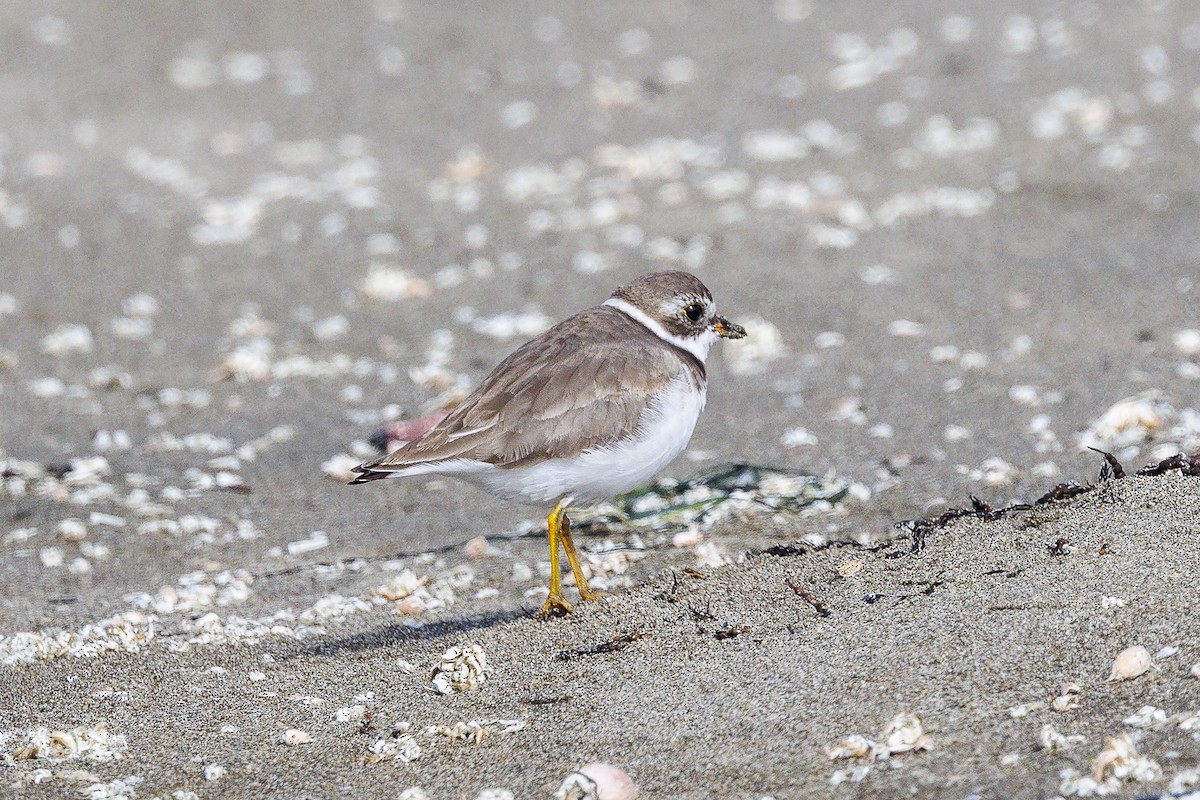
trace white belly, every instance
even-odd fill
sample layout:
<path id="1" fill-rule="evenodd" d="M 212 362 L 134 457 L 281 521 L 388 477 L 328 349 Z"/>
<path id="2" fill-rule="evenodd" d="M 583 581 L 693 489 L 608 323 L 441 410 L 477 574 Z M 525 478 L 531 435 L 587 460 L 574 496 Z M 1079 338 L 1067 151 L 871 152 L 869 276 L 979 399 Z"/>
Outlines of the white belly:
<path id="1" fill-rule="evenodd" d="M 569 496 L 582 505 L 599 502 L 647 483 L 682 451 L 689 441 L 706 400 L 706 388 L 695 389 L 687 375 L 681 373 L 644 413 L 639 423 L 637 436 L 623 441 L 614 447 L 587 451 L 575 457 L 549 460 L 524 468 L 495 468 L 458 472 L 456 476 L 474 482 L 496 494 L 508 498 L 522 498 L 531 502 L 551 502 Z"/>

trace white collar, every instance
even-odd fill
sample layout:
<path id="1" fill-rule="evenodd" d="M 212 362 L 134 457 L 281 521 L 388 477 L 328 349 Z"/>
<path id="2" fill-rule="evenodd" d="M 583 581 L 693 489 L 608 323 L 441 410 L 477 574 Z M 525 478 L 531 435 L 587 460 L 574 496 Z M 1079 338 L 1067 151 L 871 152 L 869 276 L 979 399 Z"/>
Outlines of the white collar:
<path id="1" fill-rule="evenodd" d="M 667 331 L 663 326 L 640 309 L 621 298 L 613 297 L 605 301 L 603 305 L 613 307 L 640 323 L 661 339 L 696 356 L 701 363 L 705 362 L 711 345 L 718 337 L 715 332 L 706 331 L 706 335 L 684 338 L 675 335 Z"/>

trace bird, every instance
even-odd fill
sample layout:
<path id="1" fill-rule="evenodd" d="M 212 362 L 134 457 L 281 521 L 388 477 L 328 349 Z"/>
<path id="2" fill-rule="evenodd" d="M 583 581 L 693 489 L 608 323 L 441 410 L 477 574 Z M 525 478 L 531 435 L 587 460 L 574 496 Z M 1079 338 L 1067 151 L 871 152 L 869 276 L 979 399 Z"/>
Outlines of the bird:
<path id="1" fill-rule="evenodd" d="M 433 474 L 461 478 L 503 499 L 555 505 L 548 518 L 550 586 L 540 617 L 571 613 L 562 590 L 558 547 L 561 543 L 582 601 L 603 596 L 590 588 L 573 541 L 567 510 L 571 505 L 594 505 L 647 483 L 686 447 L 706 401 L 708 353 L 716 340 L 745 338 L 746 329 L 717 314 L 712 294 L 700 279 L 684 270 L 647 273 L 615 289 L 605 302 L 575 314 L 525 343 L 505 359 L 445 418 L 414 440 L 385 455 L 354 468 L 353 486 L 385 478 Z"/>

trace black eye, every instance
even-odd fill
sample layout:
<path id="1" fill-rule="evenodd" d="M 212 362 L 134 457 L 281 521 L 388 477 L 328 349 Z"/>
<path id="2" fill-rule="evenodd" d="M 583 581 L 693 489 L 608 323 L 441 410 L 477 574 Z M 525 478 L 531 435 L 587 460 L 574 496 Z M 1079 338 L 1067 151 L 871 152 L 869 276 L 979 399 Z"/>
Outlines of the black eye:
<path id="1" fill-rule="evenodd" d="M 702 305 L 698 303 L 692 303 L 685 307 L 683 310 L 684 315 L 693 323 L 697 322 L 702 318 L 704 310 Z"/>

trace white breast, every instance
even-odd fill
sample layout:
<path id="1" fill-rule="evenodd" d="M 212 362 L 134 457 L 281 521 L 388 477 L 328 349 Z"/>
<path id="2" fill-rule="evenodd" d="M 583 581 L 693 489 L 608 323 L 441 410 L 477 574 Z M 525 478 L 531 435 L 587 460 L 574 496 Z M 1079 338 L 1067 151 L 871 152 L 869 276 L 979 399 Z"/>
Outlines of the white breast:
<path id="1" fill-rule="evenodd" d="M 457 476 L 477 483 L 501 497 L 522 498 L 531 502 L 551 502 L 567 496 L 582 504 L 599 502 L 647 483 L 683 450 L 689 441 L 706 400 L 706 387 L 696 389 L 687 372 L 681 372 L 644 412 L 634 435 L 612 447 L 587 451 L 575 457 L 548 460 L 526 468 L 472 470 L 460 472 Z"/>

